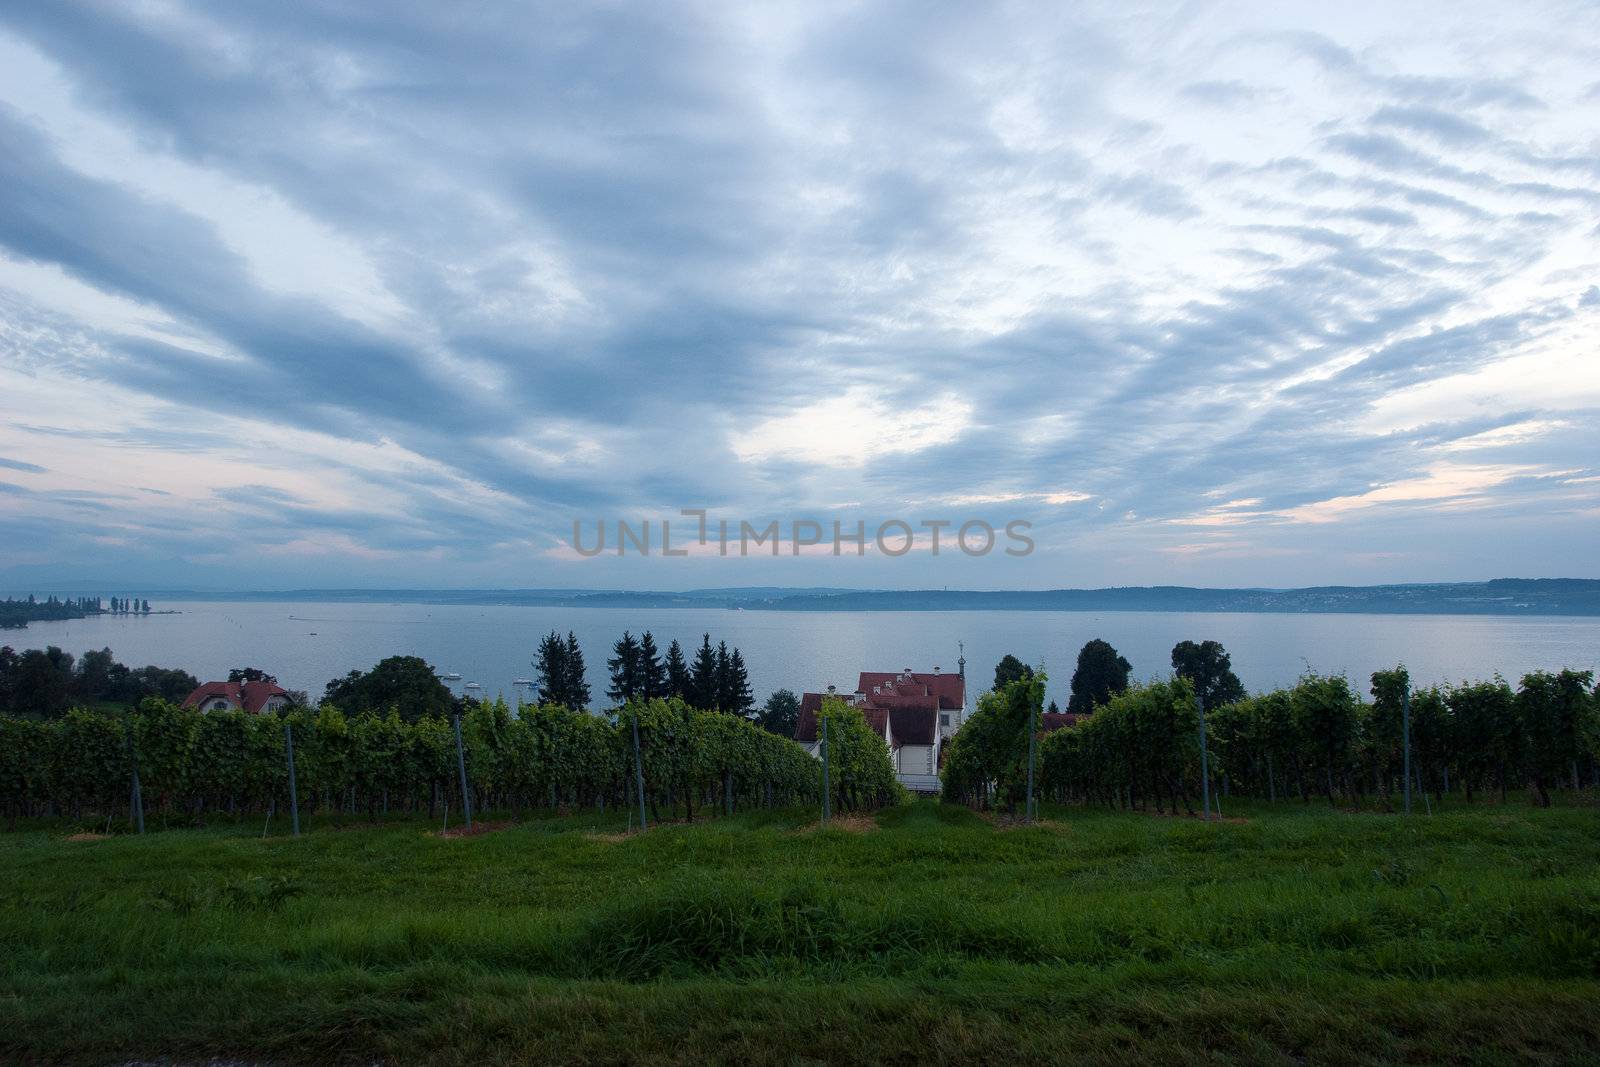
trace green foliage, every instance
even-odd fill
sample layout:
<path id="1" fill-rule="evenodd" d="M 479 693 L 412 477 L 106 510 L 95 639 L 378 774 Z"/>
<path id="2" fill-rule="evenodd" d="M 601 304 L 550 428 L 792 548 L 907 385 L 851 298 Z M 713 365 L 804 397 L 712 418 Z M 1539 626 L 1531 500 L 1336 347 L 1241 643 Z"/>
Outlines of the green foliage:
<path id="1" fill-rule="evenodd" d="M 992 690 L 997 692 L 1005 689 L 1007 685 L 1014 681 L 1031 677 L 1033 673 L 1032 668 L 1014 655 L 1007 653 L 997 664 L 995 668 Z"/>
<path id="2" fill-rule="evenodd" d="M 837 698 L 825 698 L 819 713 L 819 738 L 822 723 L 826 722 L 830 785 L 833 807 L 840 811 L 863 810 L 897 803 L 903 797 L 903 790 L 896 781 L 884 739 L 871 729 L 860 709 Z"/>
<path id="3" fill-rule="evenodd" d="M 287 803 L 286 729 L 293 730 L 298 798 L 306 809 L 344 813 L 433 808 L 460 797 L 454 733 L 449 719 L 429 715 L 408 722 L 396 709 L 347 715 L 331 703 L 279 717 L 227 712 L 202 714 L 151 697 L 126 719 L 78 709 L 55 721 L 0 717 L 0 812 L 12 815 L 125 813 L 135 758 L 148 811 L 169 816 L 200 817 L 207 811 L 264 811 Z M 469 782 L 478 809 L 559 809 L 627 804 L 633 787 L 632 720 L 638 714 L 649 803 L 657 810 L 733 809 L 818 801 L 819 765 L 801 747 L 744 719 L 659 699 L 634 704 L 612 720 L 557 705 L 523 706 L 513 713 L 502 700 L 469 704 L 461 727 Z M 881 804 L 881 792 L 858 773 L 845 779 L 854 803 Z M 888 758 L 877 741 L 886 776 Z"/>
<path id="4" fill-rule="evenodd" d="M 762 709 L 757 715 L 755 721 L 765 730 L 784 737 L 792 737 L 797 727 L 800 703 L 799 697 L 793 692 L 785 688 L 780 688 L 771 694 Z"/>
<path id="5" fill-rule="evenodd" d="M 1237 702 L 1246 696 L 1242 683 L 1231 669 L 1231 658 L 1222 645 L 1213 639 L 1197 643 L 1186 640 L 1175 645 L 1171 653 L 1171 664 L 1175 675 L 1190 681 L 1207 708 L 1216 708 Z"/>
<path id="6" fill-rule="evenodd" d="M 1125 804 L 1133 797 L 1152 799 L 1159 811 L 1169 804 L 1175 812 L 1180 802 L 1192 812 L 1191 800 L 1199 793 L 1199 757 L 1198 711 L 1192 686 L 1185 678 L 1130 688 L 1112 697 L 1098 712 L 1075 725 L 1049 734 L 1041 746 L 1041 788 L 1047 793 Z"/>
<path id="7" fill-rule="evenodd" d="M 1215 786 L 1269 800 L 1292 795 L 1358 802 L 1369 787 L 1387 802 L 1403 788 L 1404 698 L 1411 684 L 1404 667 L 1372 675 L 1373 704 L 1363 704 L 1344 677 L 1307 675 L 1294 686 L 1207 709 L 1207 735 Z M 1413 787 L 1435 794 L 1461 789 L 1469 803 L 1486 784 L 1498 785 L 1503 800 L 1511 789 L 1529 785 L 1538 804 L 1548 805 L 1550 787 L 1595 782 L 1600 775 L 1596 697 L 1589 672 L 1530 673 L 1515 692 L 1502 680 L 1409 691 Z M 1074 726 L 1048 735 L 1043 747 L 1044 783 L 1053 796 L 1130 806 L 1176 807 L 1199 790 L 1198 737 L 1188 680 L 1132 688 Z M 963 748 L 960 734 L 952 744 L 952 760 Z"/>
<path id="8" fill-rule="evenodd" d="M 346 677 L 328 682 L 323 702 L 335 705 L 348 714 L 368 712 L 383 714 L 395 709 L 405 718 L 449 714 L 455 701 L 446 686 L 439 680 L 431 666 L 417 656 L 397 656 L 384 659 L 367 672 L 351 671 Z"/>
<path id="9" fill-rule="evenodd" d="M 944 799 L 983 806 L 997 803 L 1012 811 L 1025 795 L 1029 733 L 1039 728 L 1046 676 L 1027 669 L 1000 688 L 980 695 L 976 710 L 969 716 L 959 732 L 947 743 L 941 775 L 941 792 Z"/>
<path id="10" fill-rule="evenodd" d="M 590 689 L 587 683 L 584 659 L 574 633 L 570 632 L 564 640 L 553 630 L 541 640 L 533 666 L 536 673 L 535 680 L 540 704 L 556 704 L 579 711 L 588 707 L 590 700 Z"/>
<path id="11" fill-rule="evenodd" d="M 1070 686 L 1068 713 L 1086 715 L 1128 687 L 1131 665 L 1109 643 L 1097 638 L 1086 643 L 1080 651 Z"/>

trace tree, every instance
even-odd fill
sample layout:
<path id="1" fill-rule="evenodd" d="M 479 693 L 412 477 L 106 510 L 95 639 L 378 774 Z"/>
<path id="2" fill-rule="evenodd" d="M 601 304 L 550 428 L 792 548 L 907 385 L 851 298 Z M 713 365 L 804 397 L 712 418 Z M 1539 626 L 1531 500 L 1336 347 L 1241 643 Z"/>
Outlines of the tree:
<path id="1" fill-rule="evenodd" d="M 645 690 L 639 642 L 626 630 L 622 637 L 613 646 L 614 656 L 607 660 L 610 676 L 608 695 L 616 704 L 624 704 L 643 695 Z"/>
<path id="2" fill-rule="evenodd" d="M 137 703 L 148 697 L 155 697 L 169 703 L 180 704 L 199 684 L 199 680 L 186 671 L 148 665 L 129 671 L 122 687 L 115 693 L 115 699 L 130 703 Z"/>
<path id="3" fill-rule="evenodd" d="M 658 648 L 651 632 L 646 630 L 640 640 L 639 658 L 642 695 L 646 700 L 669 696 L 667 672 L 661 660 Z"/>
<path id="4" fill-rule="evenodd" d="M 665 663 L 666 685 L 666 696 L 687 702 L 690 688 L 690 671 L 679 642 L 675 638 L 669 645 Z"/>
<path id="5" fill-rule="evenodd" d="M 110 698 L 123 685 L 129 669 L 117 663 L 109 647 L 97 651 L 86 651 L 77 664 L 75 688 L 80 699 L 90 703 Z"/>
<path id="6" fill-rule="evenodd" d="M 1089 714 L 1099 705 L 1127 689 L 1132 665 L 1108 643 L 1098 638 L 1085 643 L 1078 656 L 1076 668 L 1070 686 L 1068 713 Z"/>
<path id="7" fill-rule="evenodd" d="M 536 674 L 535 680 L 539 704 L 566 706 L 564 689 L 566 677 L 565 660 L 566 648 L 564 640 L 553 630 L 540 641 L 533 664 Z"/>
<path id="8" fill-rule="evenodd" d="M 29 650 L 22 653 L 13 672 L 12 697 L 13 706 L 21 713 L 45 717 L 56 716 L 66 711 L 71 701 L 74 686 L 73 657 L 54 645 L 44 650 Z"/>
<path id="9" fill-rule="evenodd" d="M 587 708 L 590 696 L 582 653 L 572 632 L 563 640 L 555 630 L 541 640 L 534 663 L 539 704 L 558 705 L 573 710 L 583 710 Z"/>
<path id="10" fill-rule="evenodd" d="M 771 694 L 760 712 L 756 715 L 755 720 L 761 727 L 769 732 L 783 736 L 792 737 L 797 727 L 800 704 L 799 699 L 795 693 L 785 688 L 781 688 Z"/>
<path id="11" fill-rule="evenodd" d="M 591 700 L 591 692 L 587 681 L 584 658 L 574 633 L 570 630 L 566 639 L 566 650 L 564 660 L 566 673 L 565 688 L 571 702 L 567 706 L 575 710 L 586 710 Z"/>
<path id="12" fill-rule="evenodd" d="M 995 667 L 993 691 L 998 692 L 1004 690 L 1007 685 L 1013 681 L 1029 679 L 1033 676 L 1032 668 L 1011 654 L 1006 654 Z"/>
<path id="13" fill-rule="evenodd" d="M 1176 676 L 1189 680 L 1207 709 L 1218 708 L 1244 699 L 1245 690 L 1238 678 L 1231 669 L 1231 658 L 1222 645 L 1213 639 L 1197 643 L 1185 639 L 1173 647 L 1171 654 L 1171 662 Z"/>
<path id="14" fill-rule="evenodd" d="M 721 688 L 721 710 L 743 717 L 750 717 L 754 703 L 754 695 L 749 682 L 748 673 L 740 649 L 734 648 L 728 658 L 726 670 Z"/>
<path id="15" fill-rule="evenodd" d="M 344 677 L 330 681 L 325 689 L 324 701 L 334 705 L 348 716 L 366 712 L 382 715 L 394 710 L 406 721 L 432 715 L 446 716 L 453 710 L 454 700 L 447 687 L 439 680 L 431 666 L 417 656 L 396 656 L 384 659 L 367 672 L 354 670 Z"/>
<path id="16" fill-rule="evenodd" d="M 707 632 L 689 671 L 687 701 L 690 706 L 704 710 L 715 710 L 717 706 L 717 658 Z"/>
<path id="17" fill-rule="evenodd" d="M 233 683 L 264 682 L 275 685 L 277 681 L 276 677 L 254 667 L 242 667 L 229 670 L 228 681 Z"/>

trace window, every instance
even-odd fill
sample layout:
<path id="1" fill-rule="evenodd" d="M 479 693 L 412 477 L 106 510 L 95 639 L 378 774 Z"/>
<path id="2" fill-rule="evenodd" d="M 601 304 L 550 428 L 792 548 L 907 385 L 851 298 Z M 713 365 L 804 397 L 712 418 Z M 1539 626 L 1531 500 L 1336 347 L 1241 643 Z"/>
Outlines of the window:
<path id="1" fill-rule="evenodd" d="M 950 726 L 950 715 L 947 713 L 941 713 L 940 718 L 940 722 L 941 726 Z"/>

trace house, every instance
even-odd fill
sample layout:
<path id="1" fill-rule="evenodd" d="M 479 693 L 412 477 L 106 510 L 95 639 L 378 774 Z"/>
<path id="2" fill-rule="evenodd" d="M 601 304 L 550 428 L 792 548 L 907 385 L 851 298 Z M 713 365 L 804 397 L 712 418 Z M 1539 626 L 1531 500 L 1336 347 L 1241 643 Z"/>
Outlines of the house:
<path id="1" fill-rule="evenodd" d="M 931 673 L 914 672 L 908 667 L 899 672 L 860 672 L 857 689 L 847 697 L 831 686 L 824 693 L 809 692 L 802 695 L 795 738 L 811 755 L 820 757 L 818 714 L 825 698 L 839 699 L 861 710 L 870 728 L 883 739 L 889 750 L 892 766 L 901 782 L 916 791 L 937 791 L 937 777 L 942 743 L 959 729 L 967 713 L 963 658 L 959 674 L 944 674 L 937 665 Z"/>
<path id="2" fill-rule="evenodd" d="M 1047 711 L 1041 713 L 1041 725 L 1040 734 L 1045 735 L 1062 728 L 1073 726 L 1082 719 L 1087 718 L 1086 714 L 1067 712 L 1051 712 Z"/>
<path id="3" fill-rule="evenodd" d="M 250 714 L 275 713 L 291 704 L 287 691 L 269 681 L 229 682 L 213 681 L 199 685 L 183 702 L 183 708 L 192 708 L 202 713 L 217 711 L 242 710 Z"/>

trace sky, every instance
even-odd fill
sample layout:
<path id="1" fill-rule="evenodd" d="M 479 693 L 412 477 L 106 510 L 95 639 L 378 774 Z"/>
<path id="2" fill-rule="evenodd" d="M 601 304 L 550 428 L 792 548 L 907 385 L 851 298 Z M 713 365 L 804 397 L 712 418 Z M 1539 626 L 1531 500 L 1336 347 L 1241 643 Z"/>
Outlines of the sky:
<path id="1" fill-rule="evenodd" d="M 100 579 L 191 588 L 398 587 L 684 588 L 765 584 L 885 588 L 1038 588 L 1148 584 L 1274 586 L 1600 575 L 1600 6 L 1592 3 L 823 3 L 798 4 L 57 3 L 0 6 L 0 588 Z M 906 523 L 918 533 L 909 552 L 808 546 L 660 554 L 661 519 L 678 545 L 695 523 L 682 509 L 756 527 Z M 1028 524 L 1026 554 L 951 552 L 947 532 L 967 522 Z M 617 521 L 654 524 L 652 551 L 615 553 Z M 597 523 L 610 528 L 607 551 L 586 555 Z M 936 554 L 926 522 L 951 522 Z"/>

